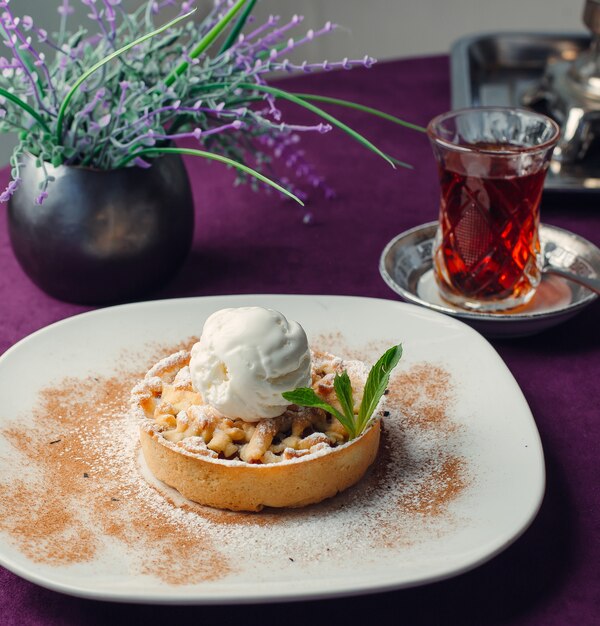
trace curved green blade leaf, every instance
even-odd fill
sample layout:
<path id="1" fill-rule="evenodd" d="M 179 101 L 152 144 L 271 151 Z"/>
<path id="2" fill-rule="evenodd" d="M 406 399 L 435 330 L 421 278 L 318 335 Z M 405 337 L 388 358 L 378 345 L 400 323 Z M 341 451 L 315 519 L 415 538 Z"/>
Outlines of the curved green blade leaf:
<path id="1" fill-rule="evenodd" d="M 51 132 L 49 128 L 43 118 L 28 104 L 13 94 L 2 88 L 0 88 L 0 95 L 4 97 L 12 102 L 24 110 L 36 120 L 42 127 L 45 131 L 49 133 Z"/>
<path id="2" fill-rule="evenodd" d="M 395 164 L 388 156 L 363 136 L 333 116 L 316 106 L 288 92 L 269 86 L 250 83 L 239 83 L 237 86 L 243 89 L 265 92 L 294 103 L 315 113 L 335 126 L 341 129 L 360 143 L 378 155 L 386 161 L 395 169 Z"/>
<path id="3" fill-rule="evenodd" d="M 344 100 L 331 97 L 314 94 L 294 93 L 294 95 L 305 100 L 324 102 L 345 107 L 355 109 L 373 115 L 419 132 L 426 133 L 427 129 L 421 126 L 401 119 L 377 109 L 349 101 Z"/>
<path id="4" fill-rule="evenodd" d="M 277 183 L 268 178 L 259 172 L 243 164 L 221 155 L 200 150 L 183 148 L 146 148 L 130 155 L 118 164 L 120 168 L 130 161 L 139 156 L 147 155 L 150 156 L 157 156 L 161 154 L 171 153 L 184 154 L 201 157 L 221 162 L 232 166 L 239 170 L 244 172 L 267 184 L 304 206 L 304 203 L 295 195 Z"/>
<path id="5" fill-rule="evenodd" d="M 249 0 L 249 2 L 233 28 L 218 53 L 221 54 L 231 47 L 236 40 L 248 19 L 255 5 L 257 0 Z"/>
<path id="6" fill-rule="evenodd" d="M 236 3 L 218 23 L 209 31 L 189 54 L 192 59 L 196 58 L 208 48 L 221 33 L 224 29 L 240 10 L 247 0 L 238 0 Z M 165 85 L 170 86 L 174 83 L 178 76 L 182 74 L 189 66 L 188 62 L 184 61 L 171 72 L 165 80 Z"/>

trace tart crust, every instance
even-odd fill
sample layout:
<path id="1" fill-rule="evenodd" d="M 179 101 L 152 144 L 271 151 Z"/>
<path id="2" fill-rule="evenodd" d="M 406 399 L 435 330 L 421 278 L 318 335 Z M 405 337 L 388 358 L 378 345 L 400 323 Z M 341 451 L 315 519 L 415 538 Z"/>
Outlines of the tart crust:
<path id="1" fill-rule="evenodd" d="M 376 458 L 380 439 L 380 420 L 376 420 L 370 428 L 359 437 L 341 446 L 328 450 L 323 454 L 277 464 L 235 464 L 213 459 L 187 455 L 164 445 L 157 433 L 140 430 L 140 438 L 144 457 L 150 470 L 159 480 L 176 489 L 185 497 L 193 501 L 216 508 L 238 511 L 261 511 L 265 506 L 295 508 L 313 504 L 334 496 L 359 481 Z"/>
<path id="2" fill-rule="evenodd" d="M 263 507 L 294 508 L 316 503 L 333 496 L 358 482 L 376 458 L 379 445 L 381 428 L 380 417 L 376 417 L 362 436 L 349 441 L 347 431 L 337 420 L 320 409 L 307 409 L 291 406 L 282 416 L 249 424 L 219 414 L 203 403 L 200 395 L 193 389 L 189 373 L 190 352 L 184 350 L 160 360 L 131 392 L 132 415 L 139 422 L 141 447 L 148 468 L 155 477 L 179 491 L 184 497 L 204 505 L 236 511 L 260 511 Z M 336 374 L 345 371 L 350 375 L 356 400 L 361 398 L 366 377 L 364 364 L 358 361 L 346 361 L 327 353 L 313 352 L 312 385 L 319 394 L 335 405 L 333 382 Z"/>

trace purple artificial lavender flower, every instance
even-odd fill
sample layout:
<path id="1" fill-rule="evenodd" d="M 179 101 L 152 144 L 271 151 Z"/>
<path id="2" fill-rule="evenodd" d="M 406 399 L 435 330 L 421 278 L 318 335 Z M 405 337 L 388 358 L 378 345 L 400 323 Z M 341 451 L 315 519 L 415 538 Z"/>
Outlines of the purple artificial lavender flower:
<path id="1" fill-rule="evenodd" d="M 108 113 L 99 119 L 97 124 L 100 129 L 106 128 L 109 124 L 111 120 L 112 117 L 110 113 Z"/>
<path id="2" fill-rule="evenodd" d="M 30 15 L 27 15 L 23 16 L 22 21 L 21 20 L 22 27 L 26 32 L 31 30 L 33 26 L 33 20 Z"/>
<path id="3" fill-rule="evenodd" d="M 82 109 L 78 113 L 79 116 L 84 117 L 89 116 L 94 110 L 98 104 L 105 97 L 106 91 L 104 88 L 99 88 L 96 92 L 91 101 Z"/>
<path id="4" fill-rule="evenodd" d="M 59 14 L 63 17 L 73 14 L 74 10 L 74 8 L 69 4 L 69 0 L 62 0 L 62 5 L 59 6 L 57 10 Z M 82 1 L 82 3 L 86 4 L 87 3 L 83 0 Z"/>
<path id="5" fill-rule="evenodd" d="M 332 129 L 332 125 L 324 123 L 320 123 L 315 125 L 306 125 L 288 124 L 282 123 L 277 127 L 281 132 L 292 131 L 314 131 L 323 134 L 330 132 Z"/>
<path id="6" fill-rule="evenodd" d="M 131 85 L 129 81 L 123 80 L 118 84 L 121 90 L 121 94 L 119 100 L 116 110 L 116 116 L 118 117 L 123 113 L 125 100 L 127 92 Z"/>
<path id="7" fill-rule="evenodd" d="M 151 9 L 152 13 L 156 15 L 163 9 L 168 6 L 172 6 L 176 5 L 176 0 L 162 0 L 162 2 L 155 0 L 152 4 Z"/>
<path id="8" fill-rule="evenodd" d="M 342 69 L 349 70 L 355 67 L 364 67 L 369 68 L 377 61 L 372 57 L 368 56 L 361 59 L 351 59 L 345 58 L 339 62 L 333 62 L 325 61 L 318 63 L 309 63 L 305 60 L 299 65 L 291 63 L 288 58 L 279 63 L 271 63 L 263 68 L 259 73 L 275 70 L 281 70 L 290 72 L 301 71 L 309 73 L 315 70 L 319 70 L 330 71 L 334 69 Z"/>
<path id="9" fill-rule="evenodd" d="M 376 59 L 367 55 L 366 54 L 363 60 L 363 64 L 366 69 L 371 68 L 374 63 L 376 63 Z"/>
<path id="10" fill-rule="evenodd" d="M 297 14 L 284 23 L 273 15 L 264 23 L 248 26 L 254 21 L 250 15 L 245 28 L 221 54 L 212 49 L 199 54 L 195 46 L 235 4 L 237 0 L 215 0 L 204 21 L 187 20 L 146 45 L 133 47 L 121 55 L 119 63 L 112 61 L 76 87 L 66 110 L 59 116 L 58 133 L 54 132 L 60 104 L 79 76 L 91 67 L 101 68 L 102 60 L 128 42 L 160 25 L 156 15 L 170 5 L 183 15 L 199 4 L 193 0 L 138 0 L 144 9 L 127 14 L 121 0 L 81 0 L 93 22 L 93 34 L 82 28 L 69 33 L 66 18 L 74 13 L 72 0 L 57 0 L 60 28 L 55 41 L 28 16 L 13 17 L 8 0 L 0 0 L 0 32 L 11 52 L 0 58 L 0 79 L 2 87 L 36 108 L 42 120 L 12 110 L 0 102 L 0 120 L 7 117 L 2 126 L 8 128 L 9 122 L 30 131 L 24 133 L 15 157 L 26 151 L 51 155 L 56 161 L 62 153 L 67 164 L 90 166 L 100 169 L 129 166 L 150 167 L 152 162 L 139 157 L 138 150 L 154 145 L 157 155 L 166 142 L 187 138 L 226 157 L 244 163 L 255 160 L 259 167 L 280 159 L 290 178 L 301 177 L 306 187 L 320 187 L 328 194 L 324 181 L 304 158 L 296 131 L 328 133 L 332 126 L 324 121 L 310 126 L 282 123 L 282 112 L 277 108 L 280 98 L 259 88 L 268 85 L 267 72 L 282 70 L 307 72 L 373 65 L 374 59 L 368 56 L 360 60 L 295 64 L 288 59 L 290 51 L 336 28 L 331 22 L 300 36 L 293 31 L 304 19 Z M 46 56 L 35 49 L 42 42 L 59 53 Z M 48 177 L 36 200 L 41 204 L 47 198 Z M 291 182 L 285 186 L 299 198 L 307 196 Z M 167 71 L 167 80 L 157 90 L 155 77 Z M 17 182 L 0 195 L 4 200 Z M 209 137 L 222 133 L 215 142 Z"/>
<path id="11" fill-rule="evenodd" d="M 7 202 L 12 196 L 18 188 L 22 181 L 20 177 L 16 177 L 10 181 L 7 187 L 4 192 L 0 196 L 0 202 Z"/>
<path id="12" fill-rule="evenodd" d="M 45 62 L 45 55 L 43 52 L 39 53 L 38 57 L 34 62 L 35 67 L 40 67 L 44 66 Z"/>
<path id="13" fill-rule="evenodd" d="M 108 22 L 112 24 L 116 21 L 116 13 L 113 7 L 118 5 L 120 1 L 110 0 L 102 0 L 105 7 L 106 11 L 105 11 L 107 23 Z"/>
<path id="14" fill-rule="evenodd" d="M 31 41 L 32 43 L 31 37 L 27 37 L 19 46 L 19 49 L 23 50 L 27 50 L 31 51 L 32 50 Z"/>
<path id="15" fill-rule="evenodd" d="M 4 11 L 1 16 L 2 20 L 2 25 L 5 30 L 15 30 L 18 24 L 18 20 L 13 19 L 12 14 L 8 11 Z"/>
<path id="16" fill-rule="evenodd" d="M 140 157 L 136 157 L 133 161 L 134 164 L 139 167 L 143 169 L 147 169 L 153 166 L 150 163 L 146 161 Z"/>
<path id="17" fill-rule="evenodd" d="M 282 55 L 306 43 L 310 42 L 316 38 L 333 31 L 337 26 L 331 22 L 326 22 L 326 24 L 320 29 L 316 31 L 310 29 L 304 37 L 297 40 L 293 38 L 289 38 L 286 46 L 282 49 L 270 53 L 270 60 L 272 61 Z M 280 33 L 284 33 L 284 28 L 273 31 L 271 34 Z"/>
<path id="18" fill-rule="evenodd" d="M 48 192 L 44 190 L 36 197 L 35 202 L 38 205 L 42 205 L 47 198 L 48 196 Z"/>
<path id="19" fill-rule="evenodd" d="M 247 42 L 261 35 L 262 36 L 247 46 L 246 52 L 256 54 L 256 52 L 265 50 L 274 45 L 283 39 L 286 32 L 296 27 L 304 19 L 302 16 L 294 15 L 289 22 L 281 26 L 274 27 L 279 21 L 279 17 L 270 16 L 266 24 L 261 25 L 246 37 Z M 269 28 L 274 28 L 270 33 L 261 34 Z"/>

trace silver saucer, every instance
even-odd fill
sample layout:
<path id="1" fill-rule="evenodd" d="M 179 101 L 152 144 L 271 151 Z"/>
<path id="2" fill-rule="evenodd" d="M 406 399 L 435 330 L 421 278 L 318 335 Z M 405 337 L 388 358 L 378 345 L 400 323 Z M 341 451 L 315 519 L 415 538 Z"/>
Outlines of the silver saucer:
<path id="1" fill-rule="evenodd" d="M 512 312 L 496 313 L 481 313 L 463 310 L 443 300 L 439 294 L 433 275 L 432 260 L 433 243 L 438 223 L 430 222 L 401 233 L 388 243 L 380 257 L 380 272 L 387 285 L 405 300 L 460 319 L 488 337 L 518 337 L 537 333 L 566 321 L 595 300 L 598 296 L 586 288 L 556 275 L 544 274 L 542 281 L 530 303 Z M 542 224 L 539 229 L 542 248 L 552 243 L 552 255 L 554 259 L 560 259 L 563 267 L 581 275 L 600 276 L 600 250 L 592 243 L 568 231 L 552 226 Z"/>

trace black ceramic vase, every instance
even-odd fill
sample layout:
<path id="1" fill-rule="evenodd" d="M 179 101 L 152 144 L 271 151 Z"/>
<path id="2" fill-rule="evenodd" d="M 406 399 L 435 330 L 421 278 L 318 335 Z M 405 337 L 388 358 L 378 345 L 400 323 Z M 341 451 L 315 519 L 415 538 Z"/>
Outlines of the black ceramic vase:
<path id="1" fill-rule="evenodd" d="M 48 167 L 48 172 L 57 179 L 49 187 L 48 196 L 41 206 L 35 203 L 43 177 L 42 169 L 36 167 L 33 157 L 28 158 L 22 170 L 22 183 L 9 203 L 8 212 L 9 233 L 14 253 L 25 272 L 40 288 L 58 299 L 84 304 L 109 304 L 135 299 L 163 285 L 179 268 L 188 254 L 193 237 L 194 211 L 190 184 L 181 158 L 177 155 L 167 155 L 156 160 L 151 168 L 143 169 L 136 167 L 105 171 L 66 166 Z"/>

